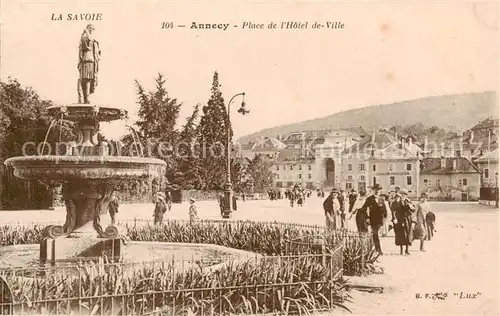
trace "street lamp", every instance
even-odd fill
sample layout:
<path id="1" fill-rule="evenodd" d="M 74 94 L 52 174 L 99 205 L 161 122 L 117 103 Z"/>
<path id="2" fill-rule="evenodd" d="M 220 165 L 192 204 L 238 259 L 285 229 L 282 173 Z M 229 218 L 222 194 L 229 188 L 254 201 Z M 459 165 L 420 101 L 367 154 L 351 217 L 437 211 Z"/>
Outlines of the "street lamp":
<path id="1" fill-rule="evenodd" d="M 245 99 L 245 92 L 240 93 L 236 94 L 232 97 L 228 103 L 227 108 L 228 120 L 229 124 L 227 132 L 228 137 L 227 142 L 227 176 L 225 188 L 225 200 L 226 202 L 224 206 L 223 211 L 222 218 L 229 218 L 232 210 L 232 199 L 233 191 L 232 193 L 231 173 L 230 168 L 231 170 L 231 140 L 230 107 L 232 102 L 236 97 L 241 96 L 243 97 L 243 102 L 242 100 L 241 106 L 238 110 L 238 113 L 244 115 L 250 112 L 246 107 Z"/>

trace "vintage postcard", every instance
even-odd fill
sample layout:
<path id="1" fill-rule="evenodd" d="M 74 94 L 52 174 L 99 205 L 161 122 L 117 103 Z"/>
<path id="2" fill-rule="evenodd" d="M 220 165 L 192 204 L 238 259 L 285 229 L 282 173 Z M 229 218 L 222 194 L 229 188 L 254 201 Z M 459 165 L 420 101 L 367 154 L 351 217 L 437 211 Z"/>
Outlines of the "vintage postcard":
<path id="1" fill-rule="evenodd" d="M 0 0 L 0 315 L 499 315 L 499 192 L 498 185 L 500 5 L 497 1 L 187 1 L 177 0 L 61 1 Z"/>

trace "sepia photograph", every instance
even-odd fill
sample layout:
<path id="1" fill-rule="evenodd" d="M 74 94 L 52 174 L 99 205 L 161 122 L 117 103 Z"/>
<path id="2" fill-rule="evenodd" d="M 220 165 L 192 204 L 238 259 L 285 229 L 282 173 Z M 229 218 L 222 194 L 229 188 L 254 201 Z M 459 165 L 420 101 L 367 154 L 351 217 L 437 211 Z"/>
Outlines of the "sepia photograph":
<path id="1" fill-rule="evenodd" d="M 500 315 L 499 171 L 500 3 L 496 1 L 292 1 L 68 0 L 64 1 L 0 0 L 0 315 Z"/>

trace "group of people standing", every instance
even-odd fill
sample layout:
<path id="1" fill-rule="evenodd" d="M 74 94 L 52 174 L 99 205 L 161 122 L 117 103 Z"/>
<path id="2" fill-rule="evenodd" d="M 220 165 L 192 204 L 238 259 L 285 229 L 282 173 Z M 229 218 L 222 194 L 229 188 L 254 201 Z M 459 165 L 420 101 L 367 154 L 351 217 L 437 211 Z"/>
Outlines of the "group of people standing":
<path id="1" fill-rule="evenodd" d="M 385 237 L 390 229 L 394 229 L 395 237 L 395 244 L 400 247 L 400 254 L 410 255 L 409 248 L 414 240 L 420 240 L 420 250 L 425 252 L 424 245 L 424 240 L 430 240 L 433 236 L 435 219 L 435 215 L 431 210 L 427 194 L 422 192 L 418 203 L 411 202 L 408 196 L 408 191 L 397 187 L 392 191 L 387 194 L 381 193 L 382 188 L 379 184 L 375 184 L 372 188 L 372 194 L 365 201 L 362 207 L 355 210 L 357 227 L 359 232 L 368 232 L 368 226 L 370 226 L 376 251 L 383 254 L 380 244 L 379 231 Z"/>
<path id="2" fill-rule="evenodd" d="M 333 189 L 330 194 L 323 203 L 324 212 L 325 210 L 326 224 L 327 228 L 337 230 L 347 229 L 347 214 L 351 212 L 353 208 L 355 202 L 357 198 L 357 194 L 354 189 L 348 194 L 345 190 L 341 190 Z"/>
<path id="3" fill-rule="evenodd" d="M 420 250 L 424 252 L 424 240 L 433 238 L 435 217 L 428 202 L 428 197 L 424 192 L 420 196 L 420 202 L 414 203 L 408 199 L 408 191 L 397 187 L 388 193 L 382 193 L 382 188 L 378 183 L 371 187 L 372 194 L 368 196 L 360 208 L 354 209 L 358 196 L 355 190 L 351 190 L 348 195 L 344 190 L 333 189 L 330 195 L 325 199 L 323 206 L 325 213 L 327 228 L 338 230 L 347 229 L 347 222 L 354 215 L 358 232 L 368 233 L 371 228 L 376 251 L 383 254 L 380 244 L 379 232 L 383 236 L 387 236 L 388 232 L 393 228 L 395 233 L 395 244 L 400 246 L 400 254 L 410 255 L 409 248 L 414 240 L 420 240 Z"/>
<path id="4" fill-rule="evenodd" d="M 309 198 L 312 194 L 310 190 L 304 189 L 300 186 L 296 186 L 291 189 L 287 189 L 284 194 L 287 199 L 289 199 L 291 208 L 292 207 L 294 207 L 294 204 L 297 203 L 297 206 L 302 207 L 304 204 L 307 198 Z"/>

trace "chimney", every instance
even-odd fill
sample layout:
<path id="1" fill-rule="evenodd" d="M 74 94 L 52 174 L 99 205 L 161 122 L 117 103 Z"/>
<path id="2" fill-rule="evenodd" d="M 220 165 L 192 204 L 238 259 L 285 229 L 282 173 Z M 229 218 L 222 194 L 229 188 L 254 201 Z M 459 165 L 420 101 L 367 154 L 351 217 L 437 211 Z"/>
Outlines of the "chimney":
<path id="1" fill-rule="evenodd" d="M 446 159 L 445 157 L 441 157 L 441 168 L 446 168 Z"/>
<path id="2" fill-rule="evenodd" d="M 453 161 L 453 170 L 456 170 L 457 166 L 457 159 L 453 159 L 452 163 Z"/>
<path id="3" fill-rule="evenodd" d="M 469 144 L 472 144 L 474 137 L 474 131 L 470 130 L 472 131 L 470 131 Z"/>

